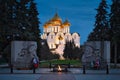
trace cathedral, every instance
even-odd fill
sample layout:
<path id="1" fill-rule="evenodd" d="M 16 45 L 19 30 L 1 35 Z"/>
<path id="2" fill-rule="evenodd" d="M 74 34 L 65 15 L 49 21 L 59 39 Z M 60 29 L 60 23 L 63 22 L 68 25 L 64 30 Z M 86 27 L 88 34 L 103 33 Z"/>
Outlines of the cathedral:
<path id="1" fill-rule="evenodd" d="M 47 40 L 48 45 L 50 50 L 54 53 L 62 54 L 65 52 L 63 52 L 65 45 L 67 41 L 74 41 L 74 43 L 76 47 L 80 47 L 80 36 L 79 34 L 75 32 L 76 33 L 70 33 L 70 27 L 71 25 L 69 21 L 67 20 L 66 19 L 63 23 L 62 20 L 57 13 L 52 17 L 54 18 L 48 19 L 50 20 L 46 22 L 43 26 L 43 35 L 42 33 L 41 37 L 43 40 Z"/>

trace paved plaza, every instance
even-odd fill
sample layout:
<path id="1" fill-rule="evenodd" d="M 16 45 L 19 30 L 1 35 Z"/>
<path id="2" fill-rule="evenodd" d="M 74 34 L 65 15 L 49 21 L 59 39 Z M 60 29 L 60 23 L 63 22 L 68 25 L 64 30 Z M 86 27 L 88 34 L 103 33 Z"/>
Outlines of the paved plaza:
<path id="1" fill-rule="evenodd" d="M 69 74 L 71 73 L 66 74 L 62 73 L 61 74 L 57 73 L 59 74 L 55 73 L 57 74 L 54 73 L 52 74 L 0 74 L 0 80 L 120 80 L 120 75 L 116 74 L 116 75 L 111 74 L 107 75 L 103 74 L 95 74 L 97 75 L 93 74 L 84 74 L 86 75 L 82 74 Z"/>
<path id="2" fill-rule="evenodd" d="M 120 80 L 120 69 L 110 69 L 109 74 L 108 73 L 107 75 L 105 70 L 86 70 L 86 74 L 81 73 L 84 71 L 80 68 L 73 68 L 69 69 L 69 72 L 51 72 L 51 69 L 49 68 L 43 68 L 37 69 L 35 74 L 34 75 L 32 70 L 14 70 L 14 73 L 12 74 L 10 73 L 10 69 L 6 68 L 0 68 L 0 80 Z"/>

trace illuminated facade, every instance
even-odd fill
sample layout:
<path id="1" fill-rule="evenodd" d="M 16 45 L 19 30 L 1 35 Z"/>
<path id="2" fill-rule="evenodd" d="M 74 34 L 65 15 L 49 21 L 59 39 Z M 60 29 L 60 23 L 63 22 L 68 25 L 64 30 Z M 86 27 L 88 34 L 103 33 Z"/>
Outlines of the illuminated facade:
<path id="1" fill-rule="evenodd" d="M 57 13 L 56 13 L 53 18 L 46 22 L 43 27 L 43 34 L 41 36 L 42 39 L 47 40 L 48 45 L 51 50 L 56 53 L 58 51 L 56 50 L 61 51 L 61 50 L 58 50 L 58 48 L 62 48 L 62 51 L 63 50 L 66 43 L 66 41 L 72 41 L 73 40 L 76 46 L 79 47 L 80 47 L 80 37 L 78 33 L 75 33 L 71 34 L 70 31 L 70 24 L 68 20 L 65 20 L 63 23 L 62 20 L 58 15 Z M 62 55 L 62 52 L 61 53 Z"/>

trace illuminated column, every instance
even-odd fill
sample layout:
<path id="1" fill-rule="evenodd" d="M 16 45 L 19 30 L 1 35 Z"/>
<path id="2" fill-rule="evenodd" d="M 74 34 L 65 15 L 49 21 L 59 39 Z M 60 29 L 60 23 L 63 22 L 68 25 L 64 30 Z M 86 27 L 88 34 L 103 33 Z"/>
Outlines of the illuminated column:
<path id="1" fill-rule="evenodd" d="M 50 26 L 50 32 L 52 32 L 52 26 Z"/>
<path id="2" fill-rule="evenodd" d="M 57 26 L 58 30 L 59 33 L 60 31 L 60 26 Z"/>
<path id="3" fill-rule="evenodd" d="M 70 31 L 69 26 L 68 28 L 68 34 Z"/>
<path id="4" fill-rule="evenodd" d="M 48 28 L 48 32 L 50 32 L 50 25 Z"/>
<path id="5" fill-rule="evenodd" d="M 63 28 L 63 33 L 65 33 L 65 28 Z"/>
<path id="6" fill-rule="evenodd" d="M 67 33 L 67 28 L 65 26 L 65 33 Z"/>
<path id="7" fill-rule="evenodd" d="M 67 29 L 67 34 L 69 31 L 68 30 L 68 26 Z"/>
<path id="8" fill-rule="evenodd" d="M 55 32 L 57 32 L 57 26 L 55 26 Z"/>
<path id="9" fill-rule="evenodd" d="M 48 27 L 46 31 L 47 31 L 48 34 Z"/>

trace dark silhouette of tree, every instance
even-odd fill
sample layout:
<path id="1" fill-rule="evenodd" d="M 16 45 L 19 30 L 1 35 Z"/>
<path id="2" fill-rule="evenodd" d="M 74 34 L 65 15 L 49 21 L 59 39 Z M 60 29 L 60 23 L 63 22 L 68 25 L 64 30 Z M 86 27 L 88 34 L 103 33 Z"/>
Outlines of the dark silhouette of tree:
<path id="1" fill-rule="evenodd" d="M 81 58 L 81 54 L 80 49 L 79 47 L 74 47 L 73 50 L 73 59 L 80 59 Z"/>
<path id="2" fill-rule="evenodd" d="M 63 56 L 66 58 L 71 59 L 73 58 L 73 42 L 71 41 L 67 42 L 66 43 Z"/>
<path id="3" fill-rule="evenodd" d="M 8 26 L 7 23 L 7 8 L 6 3 L 7 5 L 6 1 L 0 0 L 0 18 L 1 16 L 0 23 L 1 27 L 0 28 L 0 47 L 1 45 L 0 49 L 2 53 L 2 51 L 4 46 L 7 40 L 6 41 L 6 37 L 7 33 L 6 35 Z"/>
<path id="4" fill-rule="evenodd" d="M 36 5 L 33 1 L 33 0 L 31 2 L 29 14 L 29 21 L 32 25 L 32 29 L 30 29 L 34 31 L 34 36 L 36 36 L 36 40 L 40 35 L 39 24 L 40 23 L 37 16 L 38 16 L 38 11 L 37 13 Z"/>
<path id="5" fill-rule="evenodd" d="M 49 56 L 50 53 L 51 55 L 51 53 L 49 49 L 49 47 L 46 40 L 44 40 L 43 42 L 42 40 L 42 45 L 40 55 L 40 60 L 48 60 Z"/>
<path id="6" fill-rule="evenodd" d="M 20 39 L 21 40 L 31 40 L 31 39 L 30 30 L 29 32 L 30 27 L 27 21 L 28 19 L 28 8 L 27 10 L 28 6 L 27 7 L 29 0 L 19 0 L 21 1 L 17 1 L 16 14 L 16 21 L 18 32 Z"/>
<path id="7" fill-rule="evenodd" d="M 108 6 L 107 5 L 106 0 L 101 0 L 101 1 L 97 9 L 96 8 L 97 12 L 97 13 L 95 17 L 96 19 L 94 27 L 95 25 L 95 27 L 88 37 L 88 41 L 101 41 L 101 45 L 100 43 L 101 49 L 100 47 L 101 56 L 103 56 L 104 50 L 104 41 L 110 41 L 110 29 L 108 23 L 108 14 L 107 10 Z"/>
<path id="8" fill-rule="evenodd" d="M 0 23 L 0 47 L 1 45 L 0 50 L 0 52 L 6 53 L 3 51 L 8 51 L 7 55 L 10 54 L 10 51 L 6 50 L 6 48 L 11 49 L 7 47 L 10 45 L 11 41 L 15 40 L 32 41 L 36 41 L 38 45 L 38 49 L 37 52 L 39 55 L 40 51 L 40 31 L 39 27 L 38 12 L 36 8 L 36 3 L 35 5 L 34 0 L 0 0 L 0 18 L 1 16 Z"/>
<path id="9" fill-rule="evenodd" d="M 98 41 L 105 40 L 109 40 L 109 29 L 108 22 L 108 18 L 107 7 L 108 9 L 106 2 L 106 0 L 102 0 L 100 4 L 99 3 L 99 7 L 95 10 L 97 10 L 96 19 L 94 27 L 95 25 L 95 27 L 88 37 L 88 41 Z"/>
<path id="10" fill-rule="evenodd" d="M 69 44 L 71 43 L 67 42 L 66 41 L 64 52 L 63 56 L 67 59 L 69 58 L 70 49 L 69 48 Z"/>
<path id="11" fill-rule="evenodd" d="M 67 59 L 79 59 L 80 57 L 80 48 L 76 47 L 73 41 L 68 41 L 70 42 L 66 42 L 63 56 Z"/>
<path id="12" fill-rule="evenodd" d="M 10 45 L 11 40 L 13 39 L 13 30 L 15 25 L 14 25 L 14 17 L 13 17 L 13 14 L 14 14 L 13 10 L 15 9 L 13 8 L 15 6 L 15 2 L 14 2 L 15 0 L 11 0 L 11 1 L 10 0 L 0 0 L 0 16 L 1 18 L 0 18 L 0 52 L 4 53 L 2 55 L 3 55 L 3 57 L 5 57 L 7 60 L 7 62 L 10 56 L 10 53 L 9 52 L 10 52 L 10 50 L 8 50 L 5 52 L 5 50 L 9 44 Z M 6 53 L 8 51 L 8 53 Z"/>
<path id="13" fill-rule="evenodd" d="M 40 34 L 39 23 L 40 23 L 38 18 L 38 14 L 39 14 L 36 8 L 36 2 L 35 4 L 33 0 L 30 0 L 30 8 L 28 14 L 28 23 L 30 27 L 29 26 L 30 37 L 31 35 L 31 40 L 33 40 L 37 41 L 38 48 L 37 49 L 37 53 L 39 56 L 40 53 L 41 45 L 40 41 L 41 43 Z"/>
<path id="14" fill-rule="evenodd" d="M 53 54 L 50 50 L 46 40 L 42 40 L 42 45 L 40 55 L 40 60 L 47 60 L 58 59 L 59 57 L 59 55 L 55 54 Z"/>
<path id="15" fill-rule="evenodd" d="M 112 54 L 111 52 L 112 63 L 114 61 L 116 67 L 117 62 L 120 62 L 120 53 L 119 55 L 120 51 L 119 49 L 120 47 L 120 0 L 112 0 L 111 10 L 110 17 L 110 21 L 111 35 L 111 50 Z"/>

